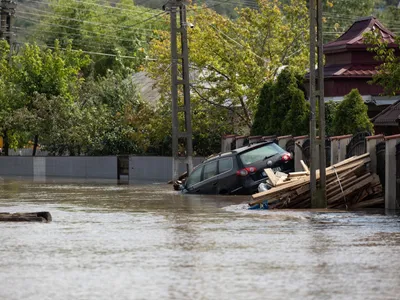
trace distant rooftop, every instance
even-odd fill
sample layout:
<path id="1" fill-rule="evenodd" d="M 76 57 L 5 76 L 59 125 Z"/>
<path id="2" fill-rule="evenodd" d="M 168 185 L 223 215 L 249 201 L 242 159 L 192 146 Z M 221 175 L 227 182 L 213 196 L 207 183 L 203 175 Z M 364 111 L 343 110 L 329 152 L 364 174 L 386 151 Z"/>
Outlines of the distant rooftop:
<path id="1" fill-rule="evenodd" d="M 389 44 L 395 45 L 395 34 L 390 31 L 381 23 L 374 16 L 369 16 L 356 20 L 349 29 L 336 40 L 328 43 L 324 45 L 324 51 L 330 52 L 336 50 L 350 48 L 365 47 L 363 34 L 372 30 L 376 31 L 383 39 L 385 41 Z"/>

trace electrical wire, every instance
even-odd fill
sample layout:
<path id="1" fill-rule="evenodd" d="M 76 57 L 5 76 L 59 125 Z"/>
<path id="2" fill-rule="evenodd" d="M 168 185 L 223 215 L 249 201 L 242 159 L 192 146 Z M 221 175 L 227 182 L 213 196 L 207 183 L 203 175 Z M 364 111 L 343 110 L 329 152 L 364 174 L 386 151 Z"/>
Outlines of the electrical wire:
<path id="1" fill-rule="evenodd" d="M 41 24 L 58 27 L 63 28 L 65 28 L 77 31 L 83 31 L 94 34 L 94 35 L 99 36 L 109 37 L 114 39 L 118 39 L 115 35 L 111 35 L 103 34 L 89 30 L 80 28 L 70 27 L 72 26 L 63 25 L 52 23 L 44 22 L 39 20 L 35 20 L 21 16 L 17 16 L 15 17 L 32 23 L 39 24 Z M 141 33 L 142 36 L 146 36 L 153 39 L 154 35 L 152 35 Z M 120 38 L 119 39 L 125 41 L 130 41 L 132 40 Z"/>
<path id="2" fill-rule="evenodd" d="M 111 26 L 109 25 L 119 28 L 125 28 L 126 26 L 117 25 L 113 25 L 99 22 L 95 22 L 83 20 L 72 18 L 65 17 L 54 14 L 50 14 L 46 13 L 45 14 L 41 13 L 33 13 L 20 11 L 18 14 L 26 15 L 30 15 L 44 17 L 58 19 L 68 21 L 80 22 L 82 23 L 96 25 L 107 26 Z M 153 29 L 143 28 L 129 28 L 132 30 L 152 31 L 153 31 Z"/>

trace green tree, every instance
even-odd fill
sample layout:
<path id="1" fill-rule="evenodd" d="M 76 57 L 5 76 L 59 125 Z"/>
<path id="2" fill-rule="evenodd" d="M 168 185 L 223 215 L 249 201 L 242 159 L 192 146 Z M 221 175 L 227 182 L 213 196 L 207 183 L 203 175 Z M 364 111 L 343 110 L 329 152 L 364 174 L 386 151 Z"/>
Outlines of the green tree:
<path id="1" fill-rule="evenodd" d="M 271 132 L 269 124 L 269 120 L 271 115 L 271 103 L 273 98 L 274 84 L 272 81 L 267 81 L 264 85 L 261 90 L 258 100 L 258 107 L 255 116 L 251 131 L 251 135 L 265 135 Z"/>
<path id="2" fill-rule="evenodd" d="M 33 15 L 41 15 L 40 21 L 33 32 L 32 37 L 34 41 L 40 40 L 47 45 L 53 44 L 55 39 L 59 40 L 61 47 L 65 47 L 72 38 L 74 49 L 83 49 L 90 52 L 93 63 L 91 71 L 100 76 L 105 76 L 107 69 L 118 70 L 126 70 L 125 66 L 137 71 L 145 62 L 148 55 L 147 51 L 149 41 L 156 37 L 155 29 L 162 30 L 167 28 L 167 19 L 161 16 L 162 10 L 151 10 L 134 4 L 128 0 L 122 0 L 113 5 L 107 1 L 95 0 L 80 1 L 76 0 L 51 0 L 39 9 L 31 7 L 31 11 L 22 17 L 29 17 Z"/>
<path id="3" fill-rule="evenodd" d="M 389 95 L 394 95 L 400 93 L 400 60 L 398 56 L 395 52 L 396 48 L 389 48 L 387 42 L 382 39 L 379 34 L 374 31 L 370 31 L 364 35 L 366 43 L 372 46 L 367 49 L 375 54 L 375 59 L 381 63 L 377 68 L 377 74 L 373 76 L 372 82 L 379 85 L 383 87 L 385 93 Z M 399 37 L 394 40 L 398 44 L 400 41 Z"/>
<path id="4" fill-rule="evenodd" d="M 345 96 L 343 101 L 338 105 L 335 115 L 334 120 L 334 131 L 335 135 L 353 134 L 360 131 L 364 131 L 373 132 L 373 125 L 369 118 L 367 113 L 368 109 L 363 100 L 360 94 L 357 89 L 353 89 L 350 93 Z"/>
<path id="5" fill-rule="evenodd" d="M 63 107 L 68 110 L 73 103 L 80 85 L 83 79 L 79 77 L 80 70 L 90 62 L 89 58 L 78 51 L 73 51 L 71 45 L 67 45 L 65 50 L 60 49 L 57 40 L 53 49 L 42 49 L 36 45 L 25 44 L 20 54 L 13 56 L 12 61 L 12 65 L 9 69 L 8 78 L 10 86 L 15 88 L 16 92 L 11 101 L 16 101 L 17 105 L 13 105 L 11 117 L 15 115 L 14 122 L 15 127 L 19 127 L 26 132 L 30 132 L 34 138 L 34 148 L 33 155 L 35 155 L 40 135 L 45 135 L 53 129 L 47 125 L 48 119 L 43 115 L 41 107 L 46 105 L 39 102 L 42 101 L 48 101 L 52 97 L 60 97 L 66 101 L 67 106 Z"/>
<path id="6" fill-rule="evenodd" d="M 331 100 L 325 103 L 325 120 L 326 132 L 326 136 L 331 136 L 335 135 L 334 132 L 334 120 L 337 108 L 339 104 L 338 102 L 335 102 Z"/>
<path id="7" fill-rule="evenodd" d="M 328 0 L 323 2 L 324 6 L 323 7 L 324 25 L 323 23 L 324 31 L 324 42 L 334 40 L 347 30 L 357 18 L 369 16 L 373 13 L 376 6 L 376 0 Z"/>
<path id="8" fill-rule="evenodd" d="M 193 80 L 191 86 L 193 107 L 197 112 L 206 111 L 213 111 L 206 121 L 213 125 L 204 126 L 205 119 L 196 123 L 198 116 L 193 117 L 194 131 L 203 133 L 210 128 L 218 128 L 223 135 L 225 128 L 224 124 L 233 124 L 236 133 L 248 133 L 252 127 L 260 91 L 266 80 L 273 80 L 282 66 L 289 65 L 294 69 L 304 71 L 308 61 L 308 14 L 305 1 L 293 1 L 288 5 L 281 6 L 279 1 L 263 1 L 257 1 L 259 9 L 244 8 L 238 10 L 238 18 L 230 20 L 203 6 L 191 6 L 189 11 L 188 20 L 196 26 L 188 29 L 190 63 Z M 152 41 L 149 53 L 150 57 L 158 57 L 157 61 L 151 62 L 146 66 L 146 70 L 158 82 L 157 86 L 162 94 L 162 100 L 167 108 L 170 104 L 170 38 L 168 33 L 161 32 L 159 38 Z M 170 124 L 167 119 L 164 124 Z M 195 127 L 198 123 L 202 127 Z"/>
<path id="9" fill-rule="evenodd" d="M 308 104 L 305 99 L 304 94 L 301 90 L 294 86 L 290 86 L 288 89 L 288 94 L 291 95 L 291 99 L 290 108 L 286 116 L 282 125 L 282 134 L 287 135 L 299 136 L 308 134 L 309 130 L 309 113 L 310 113 Z"/>

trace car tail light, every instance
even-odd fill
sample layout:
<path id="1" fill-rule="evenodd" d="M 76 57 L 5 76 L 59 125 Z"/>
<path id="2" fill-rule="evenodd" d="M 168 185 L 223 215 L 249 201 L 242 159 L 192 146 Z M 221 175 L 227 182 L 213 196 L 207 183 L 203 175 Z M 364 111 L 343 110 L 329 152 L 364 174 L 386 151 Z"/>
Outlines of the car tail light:
<path id="1" fill-rule="evenodd" d="M 248 174 L 256 172 L 258 170 L 254 167 L 247 167 L 237 171 L 236 174 L 238 176 L 243 176 L 243 177 L 248 175 Z"/>
<path id="2" fill-rule="evenodd" d="M 292 158 L 290 153 L 284 153 L 281 158 L 281 160 L 286 162 L 287 161 L 291 160 Z"/>

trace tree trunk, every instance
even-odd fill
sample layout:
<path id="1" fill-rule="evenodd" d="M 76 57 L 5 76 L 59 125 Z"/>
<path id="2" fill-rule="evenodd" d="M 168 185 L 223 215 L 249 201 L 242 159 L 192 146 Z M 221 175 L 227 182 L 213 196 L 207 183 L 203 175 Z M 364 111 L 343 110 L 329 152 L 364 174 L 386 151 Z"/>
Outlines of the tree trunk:
<path id="1" fill-rule="evenodd" d="M 8 137 L 7 130 L 4 130 L 3 133 L 3 151 L 5 156 L 8 156 L 9 154 L 9 141 Z"/>
<path id="2" fill-rule="evenodd" d="M 32 156 L 35 156 L 36 154 L 36 152 L 38 144 L 38 140 L 39 136 L 37 135 L 35 135 L 34 138 L 34 142 Z"/>

